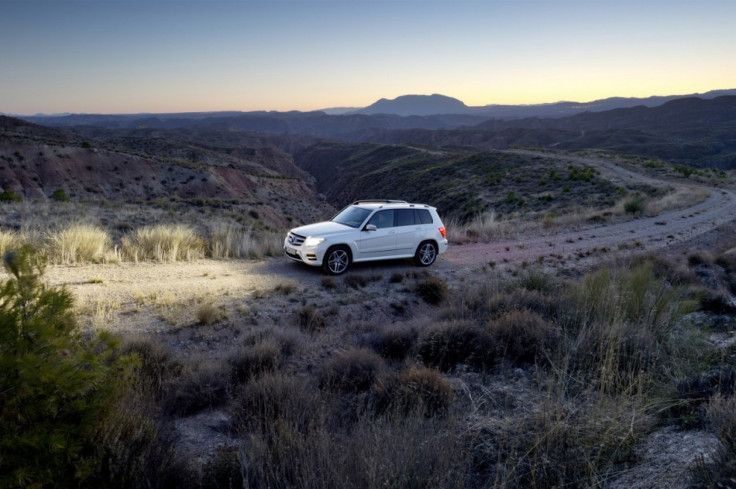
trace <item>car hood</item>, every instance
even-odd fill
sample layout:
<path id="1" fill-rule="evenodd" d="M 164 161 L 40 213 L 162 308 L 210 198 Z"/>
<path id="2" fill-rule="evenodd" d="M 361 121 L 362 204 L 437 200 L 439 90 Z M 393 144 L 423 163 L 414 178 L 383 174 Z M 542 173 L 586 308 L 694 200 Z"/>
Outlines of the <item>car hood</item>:
<path id="1" fill-rule="evenodd" d="M 327 236 L 346 232 L 355 229 L 345 225 L 331 221 L 321 222 L 307 225 L 292 229 L 291 232 L 304 236 Z"/>

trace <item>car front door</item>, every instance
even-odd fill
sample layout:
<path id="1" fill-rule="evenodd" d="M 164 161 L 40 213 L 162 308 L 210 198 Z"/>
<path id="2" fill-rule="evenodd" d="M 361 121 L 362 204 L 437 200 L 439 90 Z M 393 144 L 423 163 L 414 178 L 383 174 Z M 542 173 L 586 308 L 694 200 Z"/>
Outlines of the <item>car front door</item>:
<path id="1" fill-rule="evenodd" d="M 361 231 L 360 236 L 356 242 L 360 255 L 359 259 L 379 258 L 395 254 L 396 242 L 396 229 L 394 226 L 394 210 L 378 210 L 370 219 Z"/>

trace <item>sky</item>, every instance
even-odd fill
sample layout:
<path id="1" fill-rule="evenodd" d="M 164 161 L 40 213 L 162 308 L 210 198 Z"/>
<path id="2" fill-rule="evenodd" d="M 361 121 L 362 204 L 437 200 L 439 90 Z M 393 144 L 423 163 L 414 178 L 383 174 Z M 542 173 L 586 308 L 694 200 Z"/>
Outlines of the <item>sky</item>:
<path id="1" fill-rule="evenodd" d="M 184 112 L 274 110 L 278 111 L 367 106 L 380 99 L 410 94 L 442 94 L 460 99 L 468 105 L 550 103 L 562 100 L 584 102 L 613 96 L 634 97 L 689 94 L 736 87 L 736 0 L 717 0 L 181 0 L 0 0 L 0 112 L 10 114 Z"/>

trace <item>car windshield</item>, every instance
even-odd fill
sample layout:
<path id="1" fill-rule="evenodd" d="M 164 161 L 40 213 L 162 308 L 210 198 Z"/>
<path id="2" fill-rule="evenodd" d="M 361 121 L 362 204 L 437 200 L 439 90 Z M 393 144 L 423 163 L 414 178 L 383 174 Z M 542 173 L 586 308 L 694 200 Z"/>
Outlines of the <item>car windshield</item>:
<path id="1" fill-rule="evenodd" d="M 355 228 L 359 227 L 365 220 L 372 211 L 369 209 L 353 206 L 349 206 L 343 210 L 332 219 L 331 221 Z"/>

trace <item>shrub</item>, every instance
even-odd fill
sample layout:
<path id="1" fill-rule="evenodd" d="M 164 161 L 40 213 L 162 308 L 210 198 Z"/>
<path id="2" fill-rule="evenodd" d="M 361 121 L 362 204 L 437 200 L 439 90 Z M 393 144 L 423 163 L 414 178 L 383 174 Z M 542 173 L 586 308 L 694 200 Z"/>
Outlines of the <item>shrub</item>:
<path id="1" fill-rule="evenodd" d="M 0 202 L 18 202 L 22 201 L 22 196 L 18 194 L 11 189 L 7 189 L 0 193 Z"/>
<path id="2" fill-rule="evenodd" d="M 191 260 L 203 258 L 205 253 L 205 243 L 194 230 L 184 225 L 156 225 L 140 228 L 122 238 L 122 250 L 125 255 L 134 260 L 149 260 L 163 262 L 173 262 L 181 260 Z"/>
<path id="3" fill-rule="evenodd" d="M 420 281 L 417 285 L 417 293 L 426 303 L 434 305 L 438 304 L 445 300 L 448 294 L 448 288 L 446 282 L 443 281 L 435 277 L 430 277 Z"/>
<path id="4" fill-rule="evenodd" d="M 378 400 L 379 406 L 379 411 L 396 410 L 404 415 L 413 414 L 418 414 L 422 416 L 431 416 L 447 413 L 453 401 L 454 395 L 451 387 L 437 370 L 421 367 L 412 366 L 397 375 L 386 376 L 376 383 L 374 390 L 374 394 Z"/>
<path id="5" fill-rule="evenodd" d="M 208 326 L 213 324 L 219 320 L 220 316 L 217 308 L 213 304 L 209 303 L 205 303 L 198 306 L 196 313 L 196 317 L 198 324 Z"/>
<path id="6" fill-rule="evenodd" d="M 101 334 L 85 342 L 79 335 L 72 312 L 72 296 L 63 289 L 48 288 L 40 281 L 43 265 L 28 247 L 16 252 L 8 252 L 3 257 L 5 266 L 11 278 L 0 285 L 0 406 L 0 487 L 74 487 L 95 474 L 101 467 L 102 450 L 96 437 L 114 411 L 116 404 L 126 389 L 132 365 L 129 357 L 119 355 L 118 344 L 110 335 Z"/>
<path id="7" fill-rule="evenodd" d="M 59 188 L 61 189 L 56 189 L 51 195 L 51 199 L 56 202 L 69 202 L 71 199 L 63 188 Z"/>
<path id="8" fill-rule="evenodd" d="M 137 384 L 143 388 L 145 392 L 152 394 L 155 399 L 161 399 L 171 386 L 182 373 L 183 369 L 182 363 L 175 359 L 168 348 L 160 343 L 145 339 L 137 339 L 125 343 L 121 350 L 123 354 L 135 356 L 138 360 L 138 364 L 135 370 Z"/>
<path id="9" fill-rule="evenodd" d="M 20 248 L 23 244 L 21 239 L 17 232 L 0 230 L 0 254 L 3 254 L 7 251 L 16 249 Z"/>
<path id="10" fill-rule="evenodd" d="M 245 345 L 236 353 L 229 358 L 228 362 L 230 366 L 232 379 L 236 383 L 241 383 L 249 380 L 254 376 L 259 375 L 263 373 L 276 371 L 281 361 L 281 346 L 273 340 L 267 339 L 253 345 Z"/>
<path id="11" fill-rule="evenodd" d="M 345 276 L 344 281 L 345 285 L 352 287 L 356 289 L 367 286 L 367 279 L 362 275 L 356 274 L 352 274 Z"/>
<path id="12" fill-rule="evenodd" d="M 719 448 L 709 463 L 702 459 L 693 469 L 694 488 L 720 488 L 732 487 L 736 476 L 736 397 L 726 397 L 718 395 L 713 397 L 707 410 L 707 416 L 714 430 L 719 442 Z"/>
<path id="13" fill-rule="evenodd" d="M 524 310 L 522 311 L 511 311 L 496 319 L 489 321 L 484 327 L 491 343 L 496 349 L 499 355 L 515 364 L 530 364 L 542 359 L 555 345 L 553 340 L 554 334 L 554 328 L 537 314 Z"/>
<path id="14" fill-rule="evenodd" d="M 383 360 L 372 351 L 364 349 L 354 349 L 341 354 L 327 363 L 322 370 L 320 377 L 320 387 L 339 392 L 359 392 L 368 390 L 383 367 Z"/>
<path id="15" fill-rule="evenodd" d="M 435 323 L 428 327 L 421 335 L 419 339 L 418 353 L 420 358 L 426 365 L 437 368 L 443 371 L 450 371 L 459 364 L 467 364 L 471 366 L 483 368 L 492 364 L 495 359 L 488 337 L 481 329 L 471 322 L 459 320 Z"/>
<path id="16" fill-rule="evenodd" d="M 183 415 L 188 415 L 196 412 L 225 404 L 229 399 L 228 383 L 230 379 L 227 374 L 227 366 L 220 362 L 208 363 L 195 364 L 184 370 L 182 374 L 177 380 L 164 404 L 167 412 Z"/>
<path id="17" fill-rule="evenodd" d="M 639 216 L 643 214 L 647 204 L 645 196 L 641 194 L 637 194 L 625 202 L 624 203 L 624 209 L 625 213 L 634 215 Z"/>
<path id="18" fill-rule="evenodd" d="M 321 331 L 325 326 L 325 317 L 312 305 L 308 305 L 301 308 L 297 313 L 297 325 L 302 329 L 311 332 Z"/>
<path id="19" fill-rule="evenodd" d="M 71 264 L 87 262 L 98 263 L 105 260 L 110 246 L 110 237 L 106 231 L 96 226 L 84 224 L 75 224 L 48 235 L 46 249 L 47 255 L 52 262 L 62 264 Z"/>
<path id="20" fill-rule="evenodd" d="M 413 353 L 417 343 L 418 333 L 415 328 L 393 326 L 374 333 L 370 335 L 366 339 L 365 343 L 373 349 L 376 353 L 389 360 L 399 361 L 409 357 Z"/>

